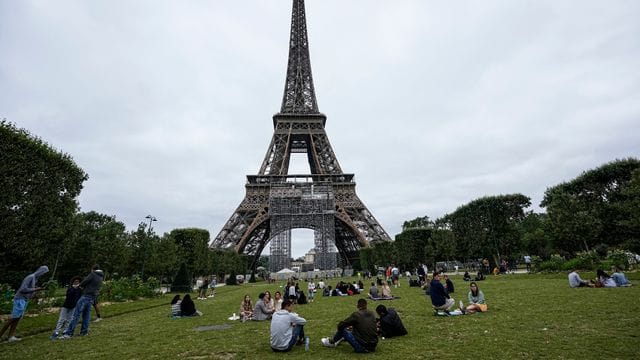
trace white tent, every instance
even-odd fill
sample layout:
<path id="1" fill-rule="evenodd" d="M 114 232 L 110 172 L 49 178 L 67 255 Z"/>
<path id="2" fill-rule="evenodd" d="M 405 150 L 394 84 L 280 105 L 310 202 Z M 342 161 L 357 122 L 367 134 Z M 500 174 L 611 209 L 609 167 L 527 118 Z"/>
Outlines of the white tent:
<path id="1" fill-rule="evenodd" d="M 290 278 L 292 274 L 295 274 L 295 271 L 291 270 L 287 268 L 285 268 L 281 270 L 274 274 L 272 274 L 272 278 L 278 280 L 282 280 Z"/>

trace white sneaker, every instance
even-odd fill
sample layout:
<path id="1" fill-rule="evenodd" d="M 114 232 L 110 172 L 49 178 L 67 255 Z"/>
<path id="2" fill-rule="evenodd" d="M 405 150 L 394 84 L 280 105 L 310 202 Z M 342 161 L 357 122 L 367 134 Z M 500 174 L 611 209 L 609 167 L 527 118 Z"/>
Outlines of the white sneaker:
<path id="1" fill-rule="evenodd" d="M 325 337 L 321 339 L 321 343 L 326 347 L 332 348 L 336 347 L 336 344 L 332 343 L 331 342 L 329 338 Z"/>
<path id="2" fill-rule="evenodd" d="M 95 323 L 102 321 L 102 319 L 103 318 L 99 317 L 95 319 L 94 322 Z"/>
<path id="3" fill-rule="evenodd" d="M 14 336 L 13 336 L 7 339 L 9 340 L 6 341 L 10 342 L 14 342 L 22 340 L 21 339 Z"/>

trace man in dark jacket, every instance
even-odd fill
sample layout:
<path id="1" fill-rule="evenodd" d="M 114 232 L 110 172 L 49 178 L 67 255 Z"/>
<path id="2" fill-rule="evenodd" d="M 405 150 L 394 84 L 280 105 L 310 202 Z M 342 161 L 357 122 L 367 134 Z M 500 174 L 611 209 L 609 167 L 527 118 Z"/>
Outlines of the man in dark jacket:
<path id="1" fill-rule="evenodd" d="M 453 306 L 456 300 L 452 299 L 440 281 L 440 272 L 434 272 L 432 280 L 429 287 L 429 292 L 434 310 L 443 310 L 447 313 Z"/>
<path id="2" fill-rule="evenodd" d="M 408 333 L 396 311 L 392 308 L 387 309 L 384 305 L 380 305 L 376 307 L 376 312 L 380 317 L 378 321 L 378 331 L 380 335 L 384 338 L 388 338 L 396 336 L 402 336 Z"/>
<path id="3" fill-rule="evenodd" d="M 82 290 L 82 295 L 78 301 L 71 321 L 67 329 L 65 330 L 61 339 L 66 339 L 73 336 L 80 317 L 82 314 L 82 322 L 80 334 L 81 336 L 88 335 L 89 326 L 91 314 L 91 310 L 96 298 L 99 294 L 103 281 L 104 273 L 100 270 L 97 264 L 92 267 L 92 272 L 80 283 L 80 287 Z"/>
<path id="4" fill-rule="evenodd" d="M 375 315 L 371 311 L 367 310 L 367 301 L 364 299 L 359 299 L 357 303 L 357 311 L 352 313 L 349 317 L 338 324 L 337 331 L 333 338 L 322 338 L 321 341 L 324 346 L 329 347 L 336 347 L 343 339 L 350 343 L 356 353 L 363 353 L 374 352 L 378 341 L 377 334 L 377 328 Z"/>

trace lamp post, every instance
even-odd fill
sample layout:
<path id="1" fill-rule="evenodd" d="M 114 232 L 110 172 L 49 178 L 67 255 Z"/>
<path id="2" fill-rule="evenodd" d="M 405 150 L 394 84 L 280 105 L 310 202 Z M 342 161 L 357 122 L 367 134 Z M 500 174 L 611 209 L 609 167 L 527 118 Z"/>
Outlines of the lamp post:
<path id="1" fill-rule="evenodd" d="M 144 243 L 143 241 L 143 255 L 142 264 L 141 275 L 141 279 L 144 280 L 144 269 L 146 260 L 147 252 L 147 248 L 146 243 L 148 239 L 150 239 L 151 235 L 152 226 L 152 222 L 157 221 L 155 217 L 151 215 L 147 215 L 145 218 L 149 220 L 149 225 L 147 233 L 147 240 L 146 238 Z"/>

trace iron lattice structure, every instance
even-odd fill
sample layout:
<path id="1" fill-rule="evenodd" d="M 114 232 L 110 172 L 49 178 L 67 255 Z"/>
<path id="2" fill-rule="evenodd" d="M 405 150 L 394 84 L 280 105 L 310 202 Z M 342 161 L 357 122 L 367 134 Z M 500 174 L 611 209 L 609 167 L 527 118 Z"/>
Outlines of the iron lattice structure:
<path id="1" fill-rule="evenodd" d="M 276 236 L 271 248 L 279 256 L 290 255 L 291 243 L 278 236 L 295 228 L 307 228 L 315 230 L 316 266 L 321 269 L 331 269 L 338 265 L 335 254 L 336 248 L 342 265 L 350 265 L 358 256 L 359 249 L 376 242 L 391 241 L 390 237 L 358 197 L 355 190 L 354 175 L 343 173 L 325 131 L 326 116 L 318 111 L 311 70 L 304 4 L 304 0 L 293 0 L 288 66 L 281 111 L 273 116 L 274 133 L 258 175 L 247 175 L 246 194 L 243 200 L 212 243 L 212 247 L 229 249 L 252 256 L 251 268 L 255 267 L 259 256 L 272 237 Z M 303 175 L 288 175 L 289 163 L 292 153 L 306 153 L 311 174 Z"/>

